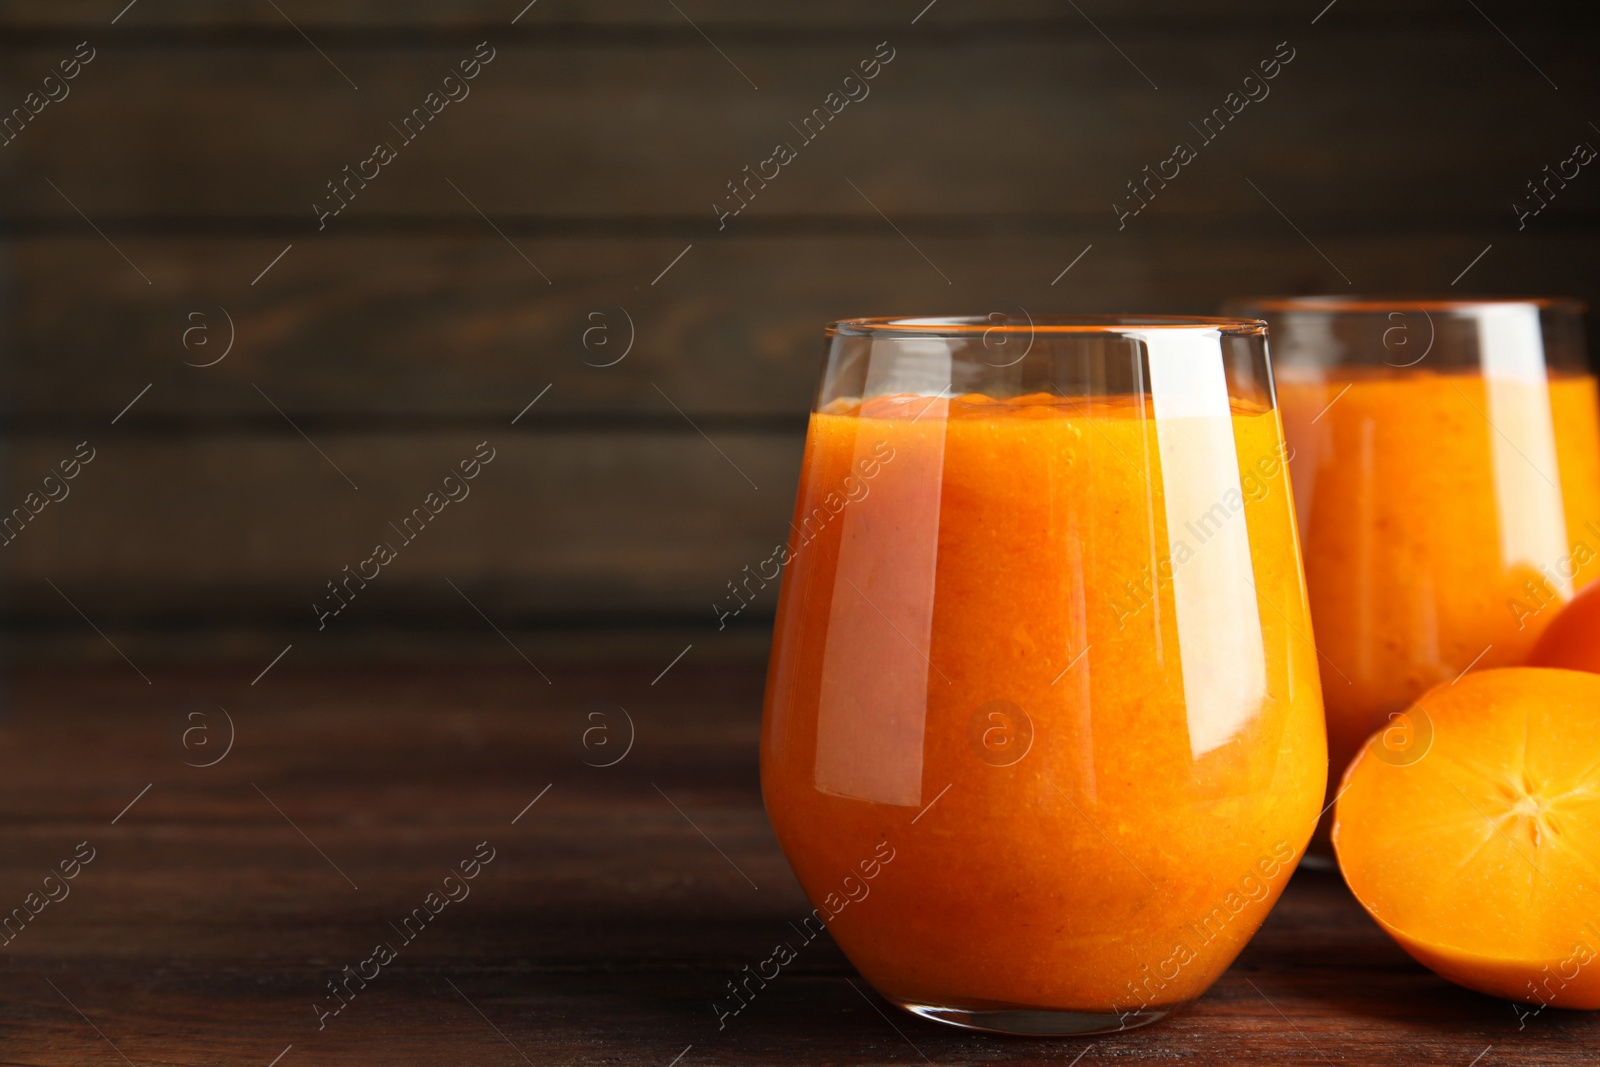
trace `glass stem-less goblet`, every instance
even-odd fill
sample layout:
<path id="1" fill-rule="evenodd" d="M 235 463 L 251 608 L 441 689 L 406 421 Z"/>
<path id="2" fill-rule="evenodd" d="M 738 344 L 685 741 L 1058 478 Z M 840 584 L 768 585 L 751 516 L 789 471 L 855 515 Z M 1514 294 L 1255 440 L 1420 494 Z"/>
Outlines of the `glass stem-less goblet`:
<path id="1" fill-rule="evenodd" d="M 1406 763 L 1424 757 L 1432 733 L 1426 710 L 1395 720 L 1419 695 L 1470 670 L 1520 664 L 1559 606 L 1600 573 L 1600 439 L 1594 379 L 1585 368 L 1580 304 L 1556 300 L 1385 299 L 1306 297 L 1241 301 L 1240 310 L 1267 319 L 1292 468 L 1327 709 L 1332 790 L 1365 738 L 1383 728 L 1380 758 Z"/>
<path id="2" fill-rule="evenodd" d="M 815 908 L 800 928 L 813 937 L 824 925 L 864 977 L 889 1000 L 927 1017 L 969 1027 L 1032 1034 L 1092 1033 L 1149 1023 L 1201 994 L 1232 961 L 1270 909 L 1311 834 L 1323 796 L 1326 766 L 1319 686 L 1280 430 L 1259 322 L 1152 318 L 1001 321 L 990 319 L 871 319 L 832 324 L 820 395 L 811 418 L 771 660 L 762 741 L 763 795 L 782 847 Z"/>

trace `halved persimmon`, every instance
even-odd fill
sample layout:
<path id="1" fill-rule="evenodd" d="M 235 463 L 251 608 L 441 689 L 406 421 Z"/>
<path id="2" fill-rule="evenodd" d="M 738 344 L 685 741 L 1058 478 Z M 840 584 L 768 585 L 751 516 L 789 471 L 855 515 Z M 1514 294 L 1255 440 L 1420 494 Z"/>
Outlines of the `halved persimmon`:
<path id="1" fill-rule="evenodd" d="M 1337 804 L 1332 839 L 1344 877 L 1362 906 L 1417 960 L 1452 982 L 1492 995 L 1563 1008 L 1600 1008 L 1600 675 L 1568 670 L 1518 667 L 1472 673 L 1426 692 L 1405 714 L 1429 744 L 1394 750 L 1390 730 L 1373 735 L 1348 769 Z"/>
<path id="2" fill-rule="evenodd" d="M 1537 640 L 1526 661 L 1529 666 L 1562 668 L 1600 673 L 1600 581 L 1584 589 L 1571 601 L 1561 608 Z"/>

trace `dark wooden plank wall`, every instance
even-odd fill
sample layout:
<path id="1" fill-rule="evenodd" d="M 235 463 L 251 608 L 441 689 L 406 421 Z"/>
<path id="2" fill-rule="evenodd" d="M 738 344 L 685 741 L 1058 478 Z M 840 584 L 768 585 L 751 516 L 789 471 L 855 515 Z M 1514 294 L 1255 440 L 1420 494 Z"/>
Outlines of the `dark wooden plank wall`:
<path id="1" fill-rule="evenodd" d="M 508 629 L 713 621 L 711 604 L 745 564 L 765 558 L 786 527 L 824 321 L 844 315 L 899 312 L 1211 310 L 1226 296 L 1268 290 L 1443 290 L 1491 244 L 1457 289 L 1597 294 L 1600 169 L 1588 167 L 1520 230 L 1511 203 L 1581 140 L 1599 145 L 1593 6 L 1440 0 L 1146 3 L 938 0 L 778 3 L 643 0 L 435 3 L 4 0 L 0 4 L 0 115 L 87 41 L 95 58 L 0 151 L 0 328 L 3 332 L 4 501 L 9 510 L 84 439 L 98 458 L 0 554 L 7 617 L 17 638 L 99 643 L 61 593 L 114 636 L 253 656 L 286 639 L 320 640 L 310 603 L 484 439 L 497 460 L 329 629 L 482 625 L 450 580 Z M 355 165 L 482 40 L 495 59 L 322 230 L 311 207 L 346 164 Z M 723 230 L 711 209 L 745 164 L 756 164 L 885 40 L 894 61 Z M 1160 160 L 1285 40 L 1294 60 L 1122 230 L 1112 208 L 1142 167 Z M 584 348 L 585 330 L 604 321 L 611 347 Z"/>

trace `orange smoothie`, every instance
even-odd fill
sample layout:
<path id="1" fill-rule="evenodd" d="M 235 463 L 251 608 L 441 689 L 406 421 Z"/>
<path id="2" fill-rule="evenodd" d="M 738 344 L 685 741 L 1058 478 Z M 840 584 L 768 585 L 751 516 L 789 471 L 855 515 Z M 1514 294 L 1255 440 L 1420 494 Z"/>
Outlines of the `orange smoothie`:
<path id="1" fill-rule="evenodd" d="M 1323 799 L 1326 760 L 1317 669 L 1276 412 L 1235 402 L 1231 414 L 1156 418 L 1148 396 L 1068 399 L 1042 394 L 1006 400 L 893 396 L 833 404 L 811 418 L 768 683 L 762 741 L 763 786 L 768 814 L 799 880 L 840 947 L 875 988 L 905 1006 L 1003 1007 L 1093 1013 L 1159 1012 L 1197 997 L 1232 961 L 1273 905 L 1310 835 Z"/>
<path id="2" fill-rule="evenodd" d="M 1519 665 L 1561 604 L 1600 573 L 1600 444 L 1595 379 L 1579 375 L 1490 379 L 1479 373 L 1344 371 L 1322 382 L 1297 381 L 1280 371 L 1278 395 L 1289 445 L 1326 703 L 1332 785 L 1371 733 L 1426 690 L 1472 669 Z"/>

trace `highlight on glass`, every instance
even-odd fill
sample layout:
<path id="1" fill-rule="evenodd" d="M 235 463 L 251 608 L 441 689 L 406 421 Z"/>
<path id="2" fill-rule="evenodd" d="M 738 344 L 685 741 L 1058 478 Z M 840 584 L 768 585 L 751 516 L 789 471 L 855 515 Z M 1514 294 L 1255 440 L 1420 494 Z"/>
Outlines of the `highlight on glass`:
<path id="1" fill-rule="evenodd" d="M 782 847 L 814 907 L 806 930 L 827 929 L 861 973 L 884 997 L 912 1012 L 959 1026 L 1027 1034 L 1093 1033 L 1151 1023 L 1199 996 L 1226 969 L 1269 912 L 1307 844 L 1322 804 L 1327 766 L 1318 673 L 1282 439 L 1261 322 L 1216 318 L 991 318 L 843 320 L 828 327 L 823 377 L 810 422 L 770 663 L 761 746 L 764 801 Z"/>
<path id="2" fill-rule="evenodd" d="M 1384 729 L 1384 758 L 1411 762 L 1425 755 L 1431 734 L 1426 708 L 1401 715 L 1419 695 L 1470 670 L 1521 664 L 1558 608 L 1600 573 L 1600 441 L 1595 380 L 1585 366 L 1581 303 L 1556 299 L 1390 299 L 1299 297 L 1238 301 L 1230 308 L 1270 322 L 1272 356 L 1291 464 L 1327 708 L 1332 789 L 1367 736 Z"/>

